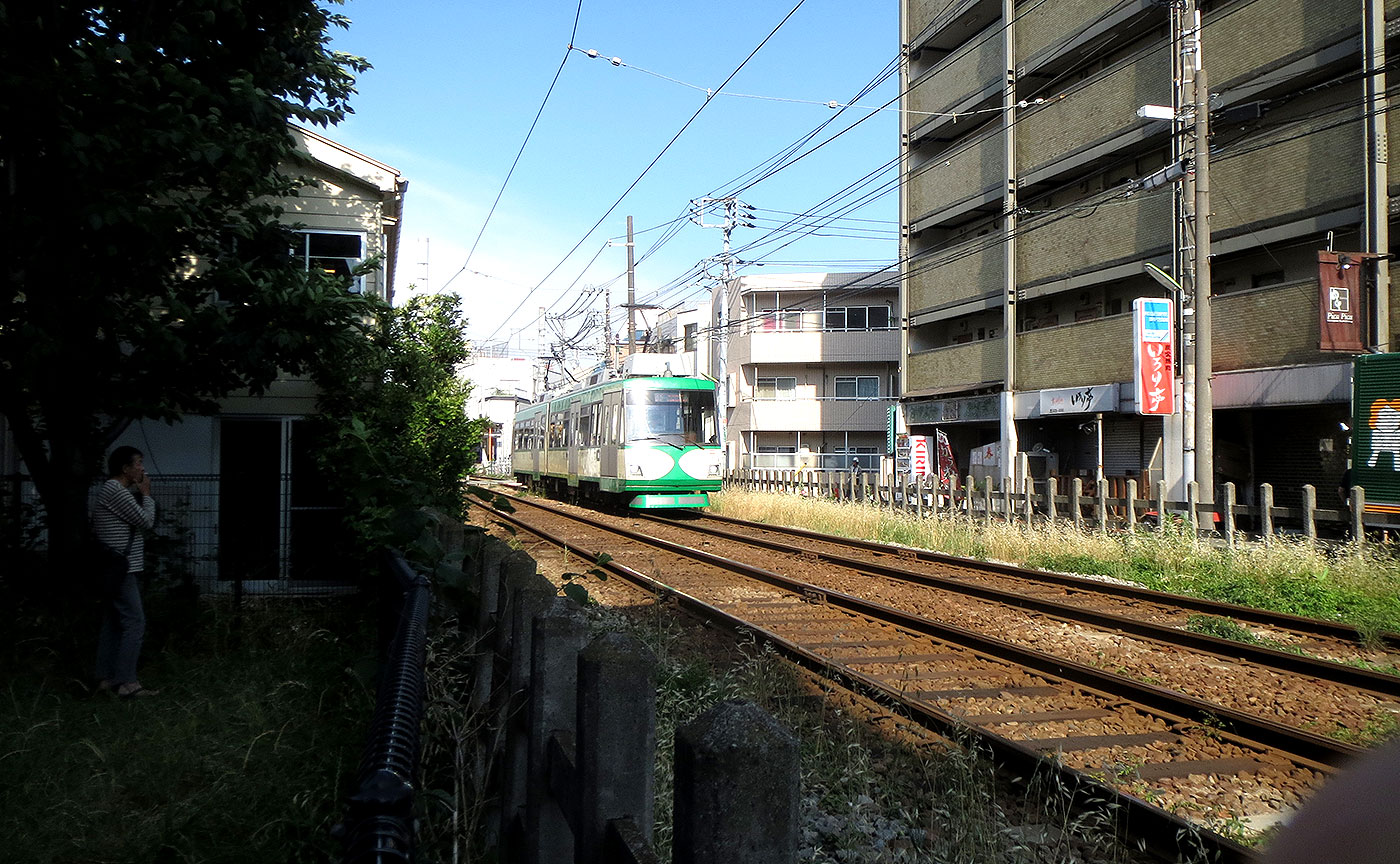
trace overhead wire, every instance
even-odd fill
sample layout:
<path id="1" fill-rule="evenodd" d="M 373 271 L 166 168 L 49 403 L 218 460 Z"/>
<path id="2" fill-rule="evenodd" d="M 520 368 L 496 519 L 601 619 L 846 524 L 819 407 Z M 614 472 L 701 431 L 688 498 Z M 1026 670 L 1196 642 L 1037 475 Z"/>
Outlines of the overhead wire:
<path id="1" fill-rule="evenodd" d="M 704 101 L 661 150 L 586 232 L 564 257 L 540 281 L 531 292 L 544 284 L 583 244 L 587 239 L 622 202 L 670 149 L 680 137 L 724 88 L 731 81 L 807 1 L 799 0 L 769 33 Z M 528 294 L 516 308 L 496 329 L 488 339 L 494 336 L 519 310 L 528 298 Z"/>
<path id="2" fill-rule="evenodd" d="M 504 179 L 461 268 L 446 281 L 440 290 L 445 290 L 462 272 L 466 271 L 500 201 L 509 182 L 513 175 L 556 86 L 570 55 L 567 47 L 545 95 Z M 579 0 L 569 41 L 570 46 L 577 34 L 583 0 Z"/>

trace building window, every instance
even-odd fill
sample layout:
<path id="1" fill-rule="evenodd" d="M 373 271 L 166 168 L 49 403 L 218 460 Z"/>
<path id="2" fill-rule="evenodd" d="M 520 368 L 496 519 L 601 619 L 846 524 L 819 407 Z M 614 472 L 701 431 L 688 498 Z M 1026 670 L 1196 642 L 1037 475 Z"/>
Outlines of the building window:
<path id="1" fill-rule="evenodd" d="M 698 324 L 686 324 L 684 327 L 684 351 L 689 352 L 696 350 L 697 344 Z"/>
<path id="2" fill-rule="evenodd" d="M 848 377 L 836 377 L 835 382 L 836 399 L 874 399 L 879 397 L 879 376 L 850 376 Z"/>
<path id="3" fill-rule="evenodd" d="M 757 379 L 755 391 L 755 398 L 761 400 L 795 400 L 796 377 L 761 377 Z"/>
<path id="4" fill-rule="evenodd" d="M 297 233 L 297 243 L 290 252 L 301 260 L 308 271 L 316 270 L 344 280 L 348 291 L 355 294 L 363 293 L 363 277 L 356 277 L 353 271 L 364 259 L 364 236 L 358 233 L 301 231 Z"/>
<path id="5" fill-rule="evenodd" d="M 762 311 L 762 330 L 770 330 L 797 331 L 802 329 L 802 312 L 798 310 L 784 310 L 768 309 Z"/>
<path id="6" fill-rule="evenodd" d="M 825 311 L 825 330 L 866 330 L 887 329 L 890 325 L 890 309 L 886 306 L 850 306 L 846 307 L 828 307 Z"/>

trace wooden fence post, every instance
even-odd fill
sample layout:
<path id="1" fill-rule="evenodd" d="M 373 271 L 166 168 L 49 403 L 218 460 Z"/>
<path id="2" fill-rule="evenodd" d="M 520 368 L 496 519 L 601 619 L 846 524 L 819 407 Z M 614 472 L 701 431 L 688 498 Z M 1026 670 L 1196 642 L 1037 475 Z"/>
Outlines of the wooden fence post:
<path id="1" fill-rule="evenodd" d="M 1302 487 L 1303 501 L 1303 523 L 1304 534 L 1308 541 L 1315 542 L 1317 538 L 1315 515 L 1316 507 L 1316 488 L 1310 484 L 1306 484 Z"/>
<path id="2" fill-rule="evenodd" d="M 1076 531 L 1082 530 L 1082 510 L 1081 506 L 1082 488 L 1082 479 L 1078 477 L 1071 478 L 1070 499 L 1070 506 L 1073 525 Z"/>
<path id="3" fill-rule="evenodd" d="M 1007 523 L 1010 524 L 1014 522 L 1015 512 L 1012 499 L 1015 486 L 1013 479 L 1008 476 L 1002 478 L 1001 484 L 1002 514 Z"/>
<path id="4" fill-rule="evenodd" d="M 1029 475 L 1023 478 L 1023 511 L 1024 517 L 1027 527 L 1033 526 L 1033 500 L 1034 481 Z"/>
<path id="5" fill-rule="evenodd" d="M 651 677 L 657 661 L 648 649 L 636 640 L 620 633 L 606 633 L 594 639 L 578 656 L 577 760 L 578 818 L 575 835 L 577 864 L 607 864 L 603 852 L 610 824 L 630 819 L 647 843 L 651 842 L 653 825 L 656 691 Z"/>
<path id="6" fill-rule="evenodd" d="M 1046 481 L 1046 502 L 1047 518 L 1052 528 L 1057 518 L 1056 497 L 1058 492 L 1057 485 L 1057 478 L 1053 475 L 1049 475 Z"/>
<path id="7" fill-rule="evenodd" d="M 1158 520 L 1158 527 L 1159 531 L 1165 531 L 1167 526 L 1166 495 L 1167 481 L 1164 479 L 1159 479 L 1156 485 L 1156 501 Z"/>
<path id="8" fill-rule="evenodd" d="M 587 622 L 574 602 L 561 598 L 555 600 L 551 610 L 535 619 L 533 629 L 529 715 L 530 739 L 524 839 L 525 861 L 529 864 L 549 864 L 553 862 L 572 862 L 574 855 L 573 832 L 564 808 L 568 804 L 550 795 L 548 753 L 550 737 L 561 730 L 573 739 L 576 721 L 578 654 L 587 642 Z"/>
<path id="9" fill-rule="evenodd" d="M 1274 530 L 1273 515 L 1273 486 L 1268 483 L 1262 483 L 1260 487 L 1261 524 L 1263 541 L 1266 546 L 1272 543 Z"/>
<path id="10" fill-rule="evenodd" d="M 798 745 L 795 737 L 750 701 L 734 700 L 718 704 L 675 733 L 675 785 L 673 861 L 677 864 L 762 864 L 796 862 L 799 844 L 798 811 L 799 785 Z"/>
<path id="11" fill-rule="evenodd" d="M 989 527 L 991 523 L 993 510 L 993 492 L 990 477 L 987 477 L 983 490 L 984 511 L 983 516 L 984 525 Z"/>
<path id="12" fill-rule="evenodd" d="M 1126 482 L 1126 487 L 1125 496 L 1127 504 L 1126 510 L 1127 522 L 1127 527 L 1130 532 L 1134 531 L 1136 527 L 1136 512 L 1135 503 L 1137 499 L 1137 480 L 1130 478 Z"/>
<path id="13" fill-rule="evenodd" d="M 973 498 L 976 488 L 973 475 L 970 474 L 965 477 L 965 497 L 966 515 L 969 520 L 973 520 L 974 512 Z"/>

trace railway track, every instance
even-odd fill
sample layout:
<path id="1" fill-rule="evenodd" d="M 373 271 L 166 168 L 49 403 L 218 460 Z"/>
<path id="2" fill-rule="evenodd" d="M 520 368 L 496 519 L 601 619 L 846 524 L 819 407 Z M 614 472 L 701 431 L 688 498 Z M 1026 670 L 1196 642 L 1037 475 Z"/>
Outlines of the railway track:
<path id="1" fill-rule="evenodd" d="M 1091 789 L 1088 778 L 1116 791 L 1121 833 L 1167 850 L 1187 835 L 1221 853 L 1222 860 L 1251 860 L 1250 850 L 1207 830 L 1225 825 L 1261 825 L 1299 803 L 1326 775 L 1361 749 L 1268 717 L 1181 692 L 911 611 L 907 604 L 865 589 L 877 584 L 909 583 L 909 573 L 888 573 L 920 562 L 905 550 L 867 549 L 862 553 L 886 560 L 856 562 L 830 548 L 835 539 L 786 535 L 786 541 L 765 540 L 770 567 L 735 560 L 732 546 L 756 546 L 727 529 L 642 521 L 636 517 L 587 516 L 519 498 L 530 517 L 498 515 L 591 559 L 604 550 L 614 557 L 614 571 L 677 601 L 702 617 L 756 632 L 792 659 L 893 704 L 937 731 L 980 736 L 1023 777 L 1047 768 L 1064 773 L 1068 788 Z M 1098 609 L 1080 610 L 1077 620 L 1067 608 L 1038 606 L 1029 612 L 1066 626 L 1121 634 L 1126 617 Z M 1224 663 L 1225 653 L 1207 654 L 1163 639 L 1144 637 L 1154 645 Z M 951 595 L 927 574 L 913 574 L 916 590 Z M 1362 676 L 1373 699 L 1394 683 Z M 978 604 L 998 600 L 983 586 L 971 593 Z M 841 590 L 841 579 L 863 581 L 861 591 Z M 1271 674 L 1299 675 L 1293 671 L 1267 666 Z M 681 532 L 691 539 L 651 536 Z"/>

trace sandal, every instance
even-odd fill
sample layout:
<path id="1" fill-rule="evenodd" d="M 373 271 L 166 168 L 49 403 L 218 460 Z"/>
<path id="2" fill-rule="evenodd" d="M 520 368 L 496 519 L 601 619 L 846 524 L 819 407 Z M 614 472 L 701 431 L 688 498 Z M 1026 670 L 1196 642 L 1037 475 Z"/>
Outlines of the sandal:
<path id="1" fill-rule="evenodd" d="M 146 688 L 137 683 L 132 689 L 127 690 L 123 690 L 119 688 L 116 691 L 118 698 L 125 700 L 134 698 L 155 696 L 159 694 L 159 691 Z"/>

